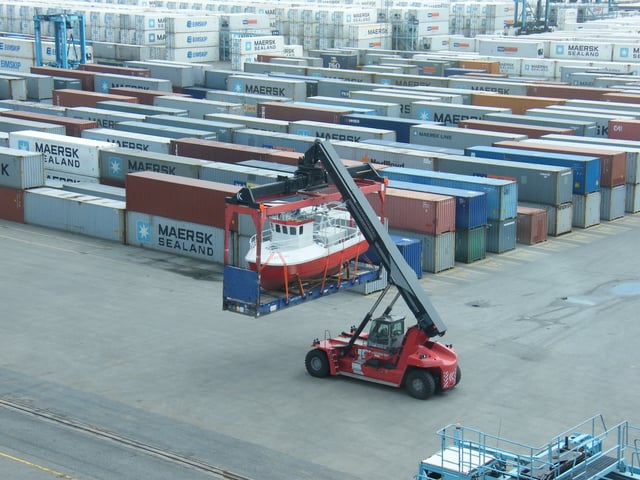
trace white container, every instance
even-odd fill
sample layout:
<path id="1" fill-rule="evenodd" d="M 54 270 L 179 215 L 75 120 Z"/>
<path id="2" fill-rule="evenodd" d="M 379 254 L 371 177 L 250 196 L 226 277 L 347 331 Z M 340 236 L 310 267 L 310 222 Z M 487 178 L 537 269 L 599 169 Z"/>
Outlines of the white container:
<path id="1" fill-rule="evenodd" d="M 544 58 L 545 54 L 544 43 L 540 41 L 526 40 L 496 39 L 484 39 L 478 39 L 478 53 L 482 55 L 505 56 L 527 58 Z"/>
<path id="2" fill-rule="evenodd" d="M 573 214 L 573 221 L 572 226 L 580 228 L 587 228 L 596 225 L 600 223 L 601 203 L 601 191 L 596 191 L 585 195 L 579 194 L 573 194 L 573 203 L 574 207 Z"/>
<path id="3" fill-rule="evenodd" d="M 177 15 L 171 14 L 166 17 L 165 22 L 165 29 L 166 33 L 184 33 L 207 32 L 215 32 L 219 31 L 220 25 L 220 15 L 210 15 L 194 17 L 193 15 Z"/>
<path id="4" fill-rule="evenodd" d="M 167 48 L 165 52 L 165 59 L 167 60 L 181 62 L 217 62 L 220 58 L 220 51 L 219 47 L 200 47 L 196 48 Z"/>
<path id="5" fill-rule="evenodd" d="M 14 72 L 29 73 L 31 69 L 35 64 L 35 61 L 31 58 L 22 58 L 6 56 L 2 55 L 0 58 L 0 69 L 6 71 L 7 73 Z"/>
<path id="6" fill-rule="evenodd" d="M 243 55 L 248 55 L 270 53 L 281 53 L 284 49 L 285 44 L 284 37 L 279 35 L 270 35 L 268 36 L 246 37 L 232 37 L 231 42 L 231 52 Z"/>
<path id="7" fill-rule="evenodd" d="M 169 154 L 171 139 L 163 137 L 149 135 L 102 128 L 90 129 L 83 130 L 81 134 L 83 139 L 97 140 L 102 143 L 107 142 L 114 147 L 128 148 L 134 150 L 139 150 L 152 153 L 150 152 Z"/>
<path id="8" fill-rule="evenodd" d="M 177 33 L 167 34 L 165 41 L 165 45 L 169 48 L 215 47 L 220 45 L 220 37 L 218 32 L 188 32 L 186 33 Z"/>
<path id="9" fill-rule="evenodd" d="M 54 186 L 59 187 L 65 184 L 74 183 L 98 183 L 100 178 L 89 176 L 72 174 L 67 172 L 62 172 L 49 169 L 45 169 L 46 183 L 47 186 Z"/>
<path id="10" fill-rule="evenodd" d="M 28 188 L 37 187 L 44 185 L 45 180 L 43 158 L 42 154 L 38 153 L 4 147 L 0 147 L 0 186 L 23 190 Z"/>
<path id="11" fill-rule="evenodd" d="M 521 65 L 521 76 L 526 77 L 540 79 L 551 79 L 555 78 L 556 66 L 556 60 L 552 59 L 531 59 L 523 58 Z"/>
<path id="12" fill-rule="evenodd" d="M 366 39 L 383 37 L 387 37 L 391 36 L 392 29 L 391 28 L 391 24 L 387 23 L 375 23 L 371 24 L 367 24 L 363 25 L 359 24 L 355 25 L 349 25 L 348 36 L 352 39 Z"/>
<path id="13" fill-rule="evenodd" d="M 591 61 L 611 61 L 613 54 L 613 47 L 611 43 L 603 42 L 569 41 L 550 41 L 550 49 L 548 53 L 549 58 L 588 60 Z"/>
<path id="14" fill-rule="evenodd" d="M 618 62 L 640 62 L 640 44 L 634 43 L 626 43 L 624 44 L 614 43 L 612 47 L 613 49 L 612 56 L 612 60 Z"/>
<path id="15" fill-rule="evenodd" d="M 500 67 L 500 73 L 505 74 L 509 76 L 520 76 L 521 72 L 523 59 L 521 58 L 516 58 L 502 57 L 499 59 Z"/>
<path id="16" fill-rule="evenodd" d="M 611 188 L 601 187 L 601 204 L 600 219 L 608 221 L 623 217 L 624 215 L 626 204 L 626 185 L 621 185 Z"/>
<path id="17" fill-rule="evenodd" d="M 42 153 L 45 168 L 67 173 L 97 177 L 99 176 L 99 154 L 100 150 L 113 148 L 113 145 L 104 141 L 98 141 L 36 131 L 24 131 L 12 132 L 9 139 L 10 147 L 28 151 Z"/>
<path id="18" fill-rule="evenodd" d="M 104 93 L 108 93 L 111 88 L 134 88 L 144 90 L 164 91 L 168 93 L 172 92 L 172 82 L 167 79 L 140 77 L 136 77 L 128 75 L 112 74 L 97 72 L 94 77 L 94 91 Z"/>
<path id="19" fill-rule="evenodd" d="M 217 113 L 223 113 L 243 115 L 244 111 L 243 105 L 239 103 L 221 102 L 211 100 L 172 96 L 154 97 L 154 105 L 164 107 L 179 109 L 184 109 L 188 111 L 188 116 L 191 118 L 203 119 L 206 114 Z"/>
<path id="20" fill-rule="evenodd" d="M 33 40 L 5 37 L 0 37 L 0 55 L 8 57 L 34 59 L 35 57 L 35 45 Z"/>
<path id="21" fill-rule="evenodd" d="M 221 15 L 220 20 L 221 18 L 220 28 L 221 30 L 225 29 L 229 31 L 248 31 L 256 29 L 265 29 L 270 28 L 270 19 L 268 15 L 264 14 L 256 14 L 234 13 L 235 14 Z"/>

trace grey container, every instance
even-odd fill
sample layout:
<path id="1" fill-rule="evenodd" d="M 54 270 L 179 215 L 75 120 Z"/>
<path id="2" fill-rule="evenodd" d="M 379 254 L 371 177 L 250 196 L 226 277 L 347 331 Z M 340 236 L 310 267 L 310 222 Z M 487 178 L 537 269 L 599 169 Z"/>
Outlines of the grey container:
<path id="1" fill-rule="evenodd" d="M 369 90 L 356 90 L 349 93 L 349 97 L 360 100 L 390 102 L 397 102 L 400 106 L 400 117 L 412 119 L 415 118 L 412 114 L 412 103 L 419 100 L 428 101 L 433 101 L 437 102 L 441 99 L 436 96 L 430 96 L 427 94 L 418 95 L 418 94 L 413 95 L 408 92 L 402 91 L 392 92 L 384 92 Z"/>
<path id="2" fill-rule="evenodd" d="M 154 106 L 158 106 L 167 108 L 182 109 L 187 110 L 189 118 L 203 119 L 206 114 L 217 113 L 244 114 L 244 109 L 243 105 L 239 103 L 219 102 L 211 100 L 199 99 L 186 97 L 170 96 L 154 97 Z"/>
<path id="3" fill-rule="evenodd" d="M 573 203 L 569 202 L 556 206 L 536 203 L 524 202 L 520 202 L 519 205 L 534 208 L 546 209 L 548 222 L 548 236 L 559 236 L 572 231 L 573 217 Z"/>
<path id="4" fill-rule="evenodd" d="M 243 105 L 243 113 L 247 115 L 251 115 L 255 116 L 257 111 L 257 104 L 261 102 L 288 101 L 292 101 L 289 98 L 255 94 L 241 93 L 223 90 L 209 90 L 206 94 L 206 99 L 208 100 L 234 103 Z"/>
<path id="5" fill-rule="evenodd" d="M 307 103 L 313 103 L 346 107 L 354 106 L 360 108 L 373 109 L 376 115 L 395 117 L 400 117 L 400 104 L 398 103 L 361 100 L 345 98 L 335 98 L 324 96 L 307 97 Z"/>
<path id="6" fill-rule="evenodd" d="M 473 91 L 498 93 L 504 95 L 528 96 L 527 90 L 529 83 L 525 82 L 493 81 L 482 78 L 473 79 L 458 77 L 450 77 L 449 82 L 449 86 L 452 88 L 469 89 Z"/>
<path id="7" fill-rule="evenodd" d="M 273 170 L 259 168 L 243 165 L 218 162 L 212 162 L 202 166 L 199 179 L 234 185 L 253 187 L 251 186 L 263 185 L 276 182 L 280 179 L 293 177 L 294 173 L 277 172 Z"/>
<path id="8" fill-rule="evenodd" d="M 11 148 L 0 147 L 0 186 L 23 190 L 30 188 L 43 186 L 45 183 L 45 174 L 43 158 L 43 154 Z"/>
<path id="9" fill-rule="evenodd" d="M 95 72 L 94 81 L 94 91 L 102 93 L 108 93 L 111 88 L 132 88 L 144 90 L 162 91 L 169 93 L 173 90 L 171 81 L 165 79 L 144 77 L 126 75 L 102 73 Z"/>
<path id="10" fill-rule="evenodd" d="M 45 185 L 60 188 L 66 184 L 81 183 L 99 183 L 99 179 L 100 178 L 86 175 L 82 175 L 51 169 L 45 168 L 45 172 L 46 178 Z"/>
<path id="11" fill-rule="evenodd" d="M 289 127 L 289 133 L 300 135 L 316 137 L 331 140 L 336 140 L 360 142 L 364 140 L 371 139 L 396 141 L 396 132 L 392 130 L 364 127 L 358 127 L 351 125 L 345 125 L 303 120 L 299 121 L 290 122 Z"/>
<path id="12" fill-rule="evenodd" d="M 303 80 L 299 80 L 260 76 L 236 75 L 230 75 L 227 81 L 227 90 L 237 92 L 289 98 L 295 101 L 305 101 L 307 94 L 307 83 Z"/>
<path id="13" fill-rule="evenodd" d="M 79 79 L 66 77 L 52 76 L 53 84 L 53 88 L 56 90 L 82 90 L 82 83 Z"/>
<path id="14" fill-rule="evenodd" d="M 33 101 L 22 101 L 7 99 L 3 100 L 0 100 L 0 108 L 3 109 L 23 111 L 27 111 L 32 112 L 58 116 L 65 116 L 67 107 L 59 106 Z"/>
<path id="15" fill-rule="evenodd" d="M 459 128 L 434 125 L 419 125 L 411 127 L 410 139 L 412 144 L 425 145 L 437 147 L 460 149 L 468 148 L 472 146 L 491 146 L 493 143 L 505 140 L 514 140 L 518 141 L 527 139 L 526 135 L 502 133 Z"/>
<path id="16" fill-rule="evenodd" d="M 579 194 L 573 194 L 573 227 L 586 228 L 600 224 L 601 198 L 601 194 L 599 190 L 585 195 Z"/>
<path id="17" fill-rule="evenodd" d="M 157 106 L 110 100 L 105 101 L 100 101 L 96 103 L 96 107 L 98 108 L 123 112 L 133 113 L 147 116 L 164 114 L 188 117 L 188 112 L 186 109 L 178 108 L 172 108 Z"/>
<path id="18" fill-rule="evenodd" d="M 512 219 L 500 220 L 488 220 L 488 226 L 486 234 L 486 248 L 487 252 L 496 253 L 503 253 L 512 250 L 516 248 L 517 228 L 517 218 L 510 218 Z"/>
<path id="19" fill-rule="evenodd" d="M 399 92 L 404 95 L 434 97 L 438 100 L 432 100 L 426 99 L 423 101 L 435 101 L 445 103 L 464 105 L 470 104 L 472 95 L 471 93 L 464 90 L 432 86 L 421 86 L 409 87 L 397 86 L 394 88 L 390 88 L 382 86 L 373 90 L 374 92 L 395 94 Z"/>
<path id="20" fill-rule="evenodd" d="M 81 134 L 82 138 L 90 139 L 109 142 L 115 144 L 119 147 L 134 150 L 138 150 L 151 153 L 161 153 L 168 154 L 170 150 L 170 145 L 171 139 L 164 137 L 155 136 L 111 129 L 97 128 L 99 129 L 89 129 L 83 130 Z"/>
<path id="21" fill-rule="evenodd" d="M 145 115 L 123 112 L 90 107 L 74 107 L 66 109 L 66 116 L 70 118 L 84 119 L 98 122 L 98 127 L 103 128 L 115 129 L 117 123 L 125 121 L 143 121 L 148 117 Z"/>
<path id="22" fill-rule="evenodd" d="M 125 131 L 175 139 L 186 138 L 197 138 L 207 140 L 217 140 L 217 133 L 206 130 L 199 130 L 182 126 L 156 124 L 139 121 L 126 121 L 117 123 L 115 129 Z"/>
<path id="23" fill-rule="evenodd" d="M 151 61 L 125 61 L 123 65 L 130 67 L 149 69 L 152 78 L 163 79 L 169 81 L 172 86 L 179 87 L 187 87 L 195 85 L 193 68 L 182 64 L 175 63 L 163 63 Z"/>
<path id="24" fill-rule="evenodd" d="M 600 219 L 603 220 L 610 221 L 624 216 L 626 205 L 626 185 L 615 186 L 617 187 L 608 188 L 602 187 L 600 191 L 601 195 L 601 204 Z"/>
<path id="25" fill-rule="evenodd" d="M 385 73 L 380 73 L 373 74 L 373 82 L 381 85 L 385 85 L 403 87 L 439 87 L 448 88 L 449 80 L 448 78 L 434 76 Z"/>
<path id="26" fill-rule="evenodd" d="M 12 76 L 26 79 L 26 100 L 35 100 L 39 101 L 44 100 L 51 99 L 54 87 L 53 76 L 22 72 L 12 72 Z"/>
<path id="27" fill-rule="evenodd" d="M 221 114 L 208 114 L 203 118 L 206 120 L 220 121 L 232 123 L 243 126 L 241 128 L 247 128 L 282 133 L 289 133 L 289 122 L 281 120 L 260 118 L 242 115 L 228 114 Z"/>
<path id="28" fill-rule="evenodd" d="M 436 273 L 450 269 L 455 266 L 455 232 L 448 232 L 437 235 L 430 235 L 417 233 L 405 230 L 395 229 L 390 228 L 389 233 L 420 240 L 422 244 L 422 267 L 425 272 Z"/>
<path id="29" fill-rule="evenodd" d="M 233 142 L 233 132 L 238 129 L 245 128 L 241 125 L 229 122 L 200 119 L 196 119 L 187 117 L 178 117 L 170 115 L 158 115 L 146 117 L 146 123 L 153 124 L 185 128 L 214 133 L 216 136 L 216 140 L 231 143 Z"/>
<path id="30" fill-rule="evenodd" d="M 596 126 L 595 122 L 575 119 L 568 119 L 557 116 L 549 116 L 542 113 L 537 115 L 528 114 L 524 115 L 514 114 L 492 113 L 484 116 L 485 120 L 522 124 L 538 125 L 540 126 L 564 128 L 572 128 L 575 135 L 592 137 L 596 136 Z"/>
<path id="31" fill-rule="evenodd" d="M 608 126 L 610 120 L 621 119 L 634 119 L 631 116 L 625 117 L 617 115 L 608 115 L 603 113 L 593 112 L 586 112 L 568 111 L 549 108 L 533 108 L 526 111 L 525 115 L 541 116 L 542 115 L 554 118 L 558 118 L 574 120 L 578 120 L 595 123 L 596 127 L 596 132 L 594 136 L 601 137 L 608 137 Z"/>
<path id="32" fill-rule="evenodd" d="M 125 148 L 115 148 L 101 151 L 99 157 L 99 164 L 100 178 L 104 181 L 115 184 L 124 185 L 126 174 L 141 171 L 151 171 L 196 179 L 200 177 L 200 169 L 210 161 L 161 153 L 150 155 L 142 151 Z"/>
<path id="33" fill-rule="evenodd" d="M 23 100 L 27 100 L 27 88 L 26 79 L 11 75 L 0 75 L 0 98 L 4 99 Z"/>
<path id="34" fill-rule="evenodd" d="M 29 130 L 61 135 L 65 135 L 66 131 L 64 126 L 55 124 L 47 123 L 8 117 L 0 117 L 0 131 L 9 133 L 19 131 Z"/>
<path id="35" fill-rule="evenodd" d="M 154 250 L 161 251 L 215 263 L 224 263 L 224 229 L 132 211 L 128 211 L 126 217 L 127 232 L 126 239 L 126 244 Z M 234 252 L 230 252 L 231 257 Z"/>
<path id="36" fill-rule="evenodd" d="M 66 191 L 102 198 L 121 201 L 124 202 L 126 198 L 126 192 L 125 188 L 97 183 L 98 182 L 76 182 L 72 183 L 64 183 L 61 188 Z"/>
<path id="37" fill-rule="evenodd" d="M 25 223 L 56 229 L 102 239 L 123 242 L 125 237 L 125 215 L 126 207 L 125 202 L 101 198 L 53 188 L 43 187 L 24 191 L 24 209 Z"/>
<path id="38" fill-rule="evenodd" d="M 399 148 L 395 146 L 379 145 L 364 142 L 341 141 L 331 142 L 341 158 L 351 160 L 366 162 L 382 165 L 421 169 L 422 170 L 434 170 L 434 165 L 439 159 L 447 155 L 408 148 Z"/>
<path id="39" fill-rule="evenodd" d="M 436 160 L 436 170 L 446 172 L 477 176 L 485 176 L 499 178 L 512 178 L 518 182 L 518 201 L 535 202 L 556 205 L 572 201 L 573 177 L 571 168 L 548 165 L 533 164 L 454 155 L 445 155 Z"/>
<path id="40" fill-rule="evenodd" d="M 383 290 L 388 284 L 388 272 L 384 267 L 380 267 L 379 271 L 379 275 L 377 279 L 362 283 L 354 286 L 350 288 L 350 292 L 351 291 L 357 292 L 366 295 Z"/>
<path id="41" fill-rule="evenodd" d="M 631 213 L 635 213 L 640 212 L 640 184 L 626 184 L 625 203 L 625 212 Z"/>
<path id="42" fill-rule="evenodd" d="M 490 107 L 471 105 L 463 105 L 439 102 L 415 101 L 411 103 L 412 118 L 428 122 L 435 122 L 450 126 L 457 126 L 460 121 L 470 119 L 482 119 L 486 114 L 495 113 L 511 113 L 510 109 L 494 107 Z"/>
<path id="43" fill-rule="evenodd" d="M 277 63 L 273 61 L 267 62 L 246 62 L 244 65 L 244 73 L 269 74 L 273 74 L 278 73 L 290 75 L 306 75 L 307 70 L 306 65 L 286 65 L 281 63 Z"/>
<path id="44" fill-rule="evenodd" d="M 316 137 L 305 136 L 301 135 L 271 132 L 253 129 L 240 129 L 235 132 L 234 144 L 276 149 L 301 153 L 305 153 L 316 141 Z"/>

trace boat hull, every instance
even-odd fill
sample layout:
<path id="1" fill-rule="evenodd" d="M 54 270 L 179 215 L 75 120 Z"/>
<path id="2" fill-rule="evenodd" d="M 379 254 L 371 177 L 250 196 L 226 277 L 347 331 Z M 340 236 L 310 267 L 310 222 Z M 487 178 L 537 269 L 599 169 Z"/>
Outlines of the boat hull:
<path id="1" fill-rule="evenodd" d="M 277 262 L 270 263 L 268 258 L 262 258 L 265 263 L 261 264 L 260 279 L 261 287 L 268 290 L 277 290 L 282 288 L 287 284 L 300 281 L 317 280 L 338 273 L 344 263 L 364 254 L 368 248 L 367 240 L 363 240 L 326 255 L 305 261 L 293 262 L 286 262 L 279 258 Z M 256 263 L 249 261 L 248 265 L 251 270 L 256 271 Z"/>

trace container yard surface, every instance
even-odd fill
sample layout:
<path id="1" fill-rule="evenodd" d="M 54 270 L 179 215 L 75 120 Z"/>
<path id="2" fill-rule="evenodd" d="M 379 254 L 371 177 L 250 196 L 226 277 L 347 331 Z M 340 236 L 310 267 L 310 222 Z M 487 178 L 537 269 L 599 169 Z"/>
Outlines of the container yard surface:
<path id="1" fill-rule="evenodd" d="M 501 254 L 422 278 L 422 284 L 449 328 L 443 342 L 455 344 L 464 377 L 457 388 L 422 402 L 400 390 L 345 378 L 314 379 L 305 372 L 304 359 L 314 337 L 323 338 L 326 329 L 334 335 L 360 321 L 377 297 L 345 292 L 258 318 L 222 311 L 221 268 L 191 259 L 32 226 L 0 220 L 2 354 L 0 364 L 0 400 L 17 403 L 209 464 L 257 480 L 310 479 L 413 479 L 418 462 L 440 449 L 435 430 L 454 421 L 536 446 L 596 413 L 602 413 L 610 426 L 622 420 L 637 422 L 640 379 L 637 314 L 640 304 L 640 259 L 636 253 L 640 234 L 640 217 L 634 215 Z M 20 441 L 31 431 L 45 446 L 31 460 L 74 478 L 206 478 L 193 467 L 176 472 L 177 463 L 149 458 L 133 448 L 114 454 L 115 443 L 97 446 L 93 435 L 18 416 L 12 408 L 0 408 L 3 432 L 19 432 L 0 437 L 0 468 L 17 480 L 49 477 L 9 458 L 34 450 Z M 399 301 L 394 312 L 409 314 Z M 151 460 L 159 462 L 144 473 L 144 465 Z"/>

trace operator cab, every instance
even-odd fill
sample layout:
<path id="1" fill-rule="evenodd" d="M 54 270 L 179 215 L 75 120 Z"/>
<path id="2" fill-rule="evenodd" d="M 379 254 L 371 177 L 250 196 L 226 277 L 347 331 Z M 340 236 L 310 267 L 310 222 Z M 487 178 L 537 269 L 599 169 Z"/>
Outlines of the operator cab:
<path id="1" fill-rule="evenodd" d="M 396 349 L 401 346 L 404 335 L 404 317 L 390 315 L 386 315 L 371 321 L 371 325 L 368 337 L 367 346 L 389 350 Z"/>

